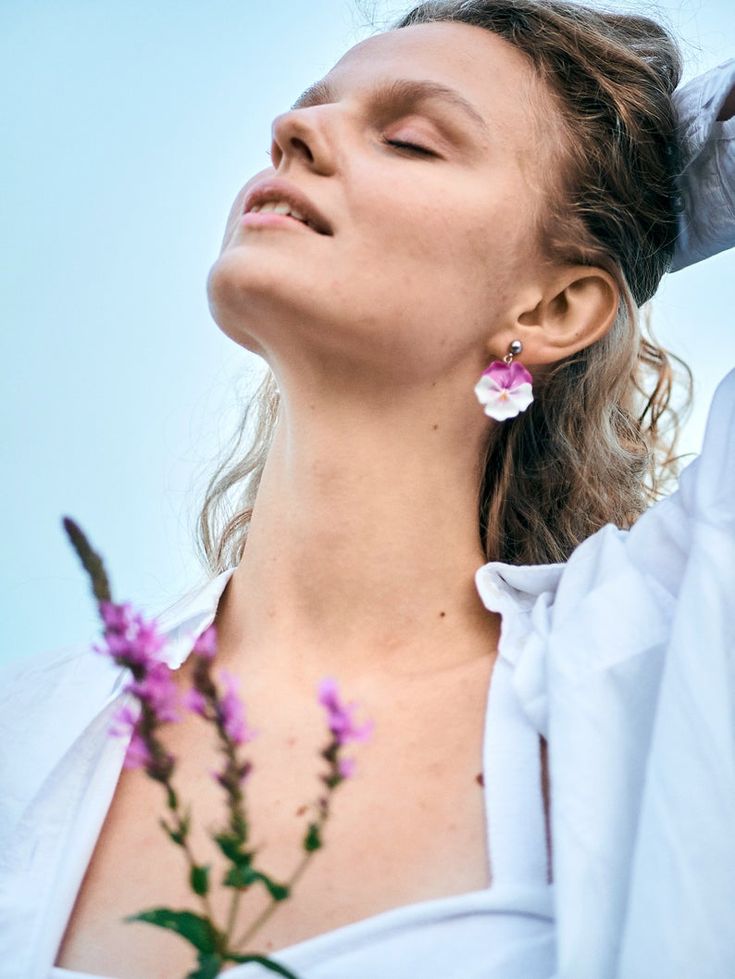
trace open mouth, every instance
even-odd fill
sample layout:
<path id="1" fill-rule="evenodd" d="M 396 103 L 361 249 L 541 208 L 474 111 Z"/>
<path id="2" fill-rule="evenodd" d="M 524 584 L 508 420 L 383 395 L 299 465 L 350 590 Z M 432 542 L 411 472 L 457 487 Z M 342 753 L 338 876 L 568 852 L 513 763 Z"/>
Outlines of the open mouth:
<path id="1" fill-rule="evenodd" d="M 280 179 L 272 179 L 254 187 L 246 196 L 243 211 L 246 222 L 255 224 L 262 223 L 256 216 L 287 217 L 305 225 L 317 233 L 323 235 L 332 235 L 332 229 L 327 220 L 301 190 Z M 269 223 L 283 224 L 283 222 L 274 222 L 269 219 Z"/>
<path id="2" fill-rule="evenodd" d="M 266 207 L 260 208 L 256 206 L 243 216 L 243 222 L 250 225 L 257 226 L 282 225 L 286 222 L 299 224 L 319 234 L 327 233 L 320 230 L 311 221 L 300 215 L 281 210 L 276 210 L 272 207 Z"/>

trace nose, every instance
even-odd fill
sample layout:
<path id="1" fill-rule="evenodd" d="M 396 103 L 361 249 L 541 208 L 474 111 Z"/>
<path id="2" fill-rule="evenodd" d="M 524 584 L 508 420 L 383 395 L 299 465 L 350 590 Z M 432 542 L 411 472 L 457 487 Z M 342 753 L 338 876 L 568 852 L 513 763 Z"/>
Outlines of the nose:
<path id="1" fill-rule="evenodd" d="M 325 129 L 323 120 L 319 120 L 319 111 L 317 107 L 291 110 L 276 117 L 272 125 L 271 159 L 275 169 L 279 169 L 284 159 L 287 163 L 292 159 L 297 159 L 311 170 L 323 174 L 327 174 L 333 172 L 333 156 Z"/>

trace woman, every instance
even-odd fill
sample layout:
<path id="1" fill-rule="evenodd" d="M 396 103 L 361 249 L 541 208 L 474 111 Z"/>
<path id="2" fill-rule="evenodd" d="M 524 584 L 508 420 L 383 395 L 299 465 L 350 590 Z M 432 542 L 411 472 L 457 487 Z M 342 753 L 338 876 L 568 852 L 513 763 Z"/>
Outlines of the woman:
<path id="1" fill-rule="evenodd" d="M 671 368 L 666 352 L 641 335 L 639 309 L 654 293 L 663 274 L 735 244 L 732 198 L 735 62 L 729 62 L 677 93 L 681 64 L 674 41 L 654 22 L 551 0 L 422 3 L 390 30 L 359 43 L 273 124 L 272 165 L 238 193 L 206 286 L 217 326 L 269 364 L 253 450 L 211 484 L 200 527 L 211 579 L 167 615 L 168 661 L 186 683 L 192 639 L 215 622 L 219 662 L 240 678 L 256 738 L 248 804 L 263 863 L 276 878 L 289 874 L 303 830 L 298 808 L 312 796 L 323 724 L 313 689 L 327 673 L 368 709 L 376 730 L 329 822 L 325 849 L 254 943 L 306 979 L 422 976 L 500 979 L 735 975 L 735 946 L 727 927 L 735 902 L 733 719 L 735 372 L 717 388 L 701 456 L 683 471 L 677 492 L 659 500 L 666 478 L 677 475 L 660 423 L 669 411 Z M 124 678 L 82 649 L 19 672 L 4 699 L 5 742 L 28 724 L 19 771 L 4 778 L 10 811 L 3 824 L 11 926 L 0 944 L 0 976 L 183 976 L 193 958 L 176 937 L 120 919 L 152 904 L 189 904 L 178 853 L 153 823 L 162 802 L 156 785 L 121 770 L 122 751 L 105 736 Z M 169 740 L 200 833 L 221 812 L 221 796 L 206 774 L 215 756 L 194 717 L 174 727 Z M 224 493 L 251 477 L 225 530 L 213 530 Z M 266 973 L 249 964 L 231 969 L 232 979 Z M 292 216 L 263 213 L 268 204 L 286 205 Z"/>

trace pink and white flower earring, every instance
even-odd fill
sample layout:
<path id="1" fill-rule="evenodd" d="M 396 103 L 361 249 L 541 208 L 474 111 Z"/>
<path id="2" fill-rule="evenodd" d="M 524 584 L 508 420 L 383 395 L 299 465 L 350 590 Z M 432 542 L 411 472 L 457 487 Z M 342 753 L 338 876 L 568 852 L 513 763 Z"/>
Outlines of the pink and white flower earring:
<path id="1" fill-rule="evenodd" d="M 509 351 L 501 361 L 493 361 L 483 372 L 474 389 L 479 402 L 484 405 L 484 413 L 490 417 L 500 421 L 516 416 L 527 408 L 533 400 L 532 387 L 532 376 L 522 364 L 513 360 L 523 349 L 521 341 L 516 339 L 509 346 Z"/>

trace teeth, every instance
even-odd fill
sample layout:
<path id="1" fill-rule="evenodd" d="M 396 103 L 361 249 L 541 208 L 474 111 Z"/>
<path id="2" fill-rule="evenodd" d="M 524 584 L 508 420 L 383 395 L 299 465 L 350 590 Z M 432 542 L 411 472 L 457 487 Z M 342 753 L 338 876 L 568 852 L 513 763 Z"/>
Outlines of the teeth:
<path id="1" fill-rule="evenodd" d="M 280 214 L 287 214 L 304 223 L 308 223 L 304 215 L 290 205 L 284 202 L 279 202 L 274 201 L 268 202 L 261 205 L 256 205 L 250 209 L 250 213 L 265 212 L 274 212 Z"/>

